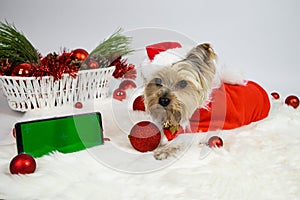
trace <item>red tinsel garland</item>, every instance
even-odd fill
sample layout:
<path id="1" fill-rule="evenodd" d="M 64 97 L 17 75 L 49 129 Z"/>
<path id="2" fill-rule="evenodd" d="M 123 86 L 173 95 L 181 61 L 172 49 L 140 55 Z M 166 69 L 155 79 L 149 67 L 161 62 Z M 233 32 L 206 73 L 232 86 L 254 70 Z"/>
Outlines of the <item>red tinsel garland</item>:
<path id="1" fill-rule="evenodd" d="M 55 80 L 61 79 L 64 73 L 68 73 L 71 76 L 75 78 L 77 75 L 78 69 L 79 71 L 78 66 L 72 63 L 72 59 L 71 59 L 70 55 L 71 54 L 64 51 L 59 57 L 59 55 L 55 53 L 51 53 L 46 56 L 47 57 L 42 58 L 37 66 L 36 65 L 33 74 L 33 76 L 37 77 L 48 76 L 53 76 Z"/>
<path id="2" fill-rule="evenodd" d="M 64 50 L 60 55 L 56 53 L 50 53 L 44 57 L 40 56 L 38 64 L 30 63 L 32 73 L 30 73 L 30 76 L 40 78 L 44 76 L 53 76 L 55 81 L 56 80 L 63 78 L 63 74 L 68 74 L 74 78 L 76 77 L 78 72 L 81 68 L 82 64 L 86 64 L 84 60 L 80 60 L 72 58 L 72 52 L 68 52 Z M 123 78 L 135 80 L 137 74 L 134 64 L 127 64 L 127 59 L 124 59 L 120 56 L 112 62 L 109 66 L 115 66 L 115 70 L 112 74 L 114 78 L 118 79 L 119 78 Z M 14 76 L 14 66 L 7 60 L 5 61 L 0 61 L 0 75 Z M 90 69 L 89 65 L 86 69 Z M 88 59 L 91 60 L 91 58 Z"/>

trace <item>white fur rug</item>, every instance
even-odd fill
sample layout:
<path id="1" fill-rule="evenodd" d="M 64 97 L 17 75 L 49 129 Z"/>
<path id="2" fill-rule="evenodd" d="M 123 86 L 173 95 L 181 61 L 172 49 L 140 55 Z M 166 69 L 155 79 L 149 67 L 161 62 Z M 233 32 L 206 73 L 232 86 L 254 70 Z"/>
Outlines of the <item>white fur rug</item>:
<path id="1" fill-rule="evenodd" d="M 0 199 L 131 199 L 172 199 L 206 199 L 300 199 L 300 109 L 294 109 L 285 105 L 281 100 L 272 102 L 273 106 L 269 117 L 262 121 L 234 130 L 211 133 L 186 134 L 180 136 L 174 141 L 186 145 L 186 150 L 174 158 L 163 161 L 155 161 L 151 153 L 140 153 L 133 150 L 127 138 L 128 131 L 136 121 L 149 118 L 142 112 L 134 112 L 130 110 L 131 100 L 120 102 L 110 99 L 99 102 L 85 103 L 83 109 L 74 109 L 71 105 L 63 108 L 33 111 L 22 115 L 13 113 L 11 117 L 0 113 L 1 120 L 9 120 L 8 126 L 16 121 L 37 118 L 54 115 L 60 115 L 83 112 L 98 111 L 102 113 L 105 138 L 109 137 L 111 141 L 91 149 L 69 154 L 54 153 L 37 159 L 37 169 L 33 174 L 23 175 L 11 175 L 8 168 L 10 161 L 16 154 L 16 146 L 10 132 L 11 127 L 0 133 L 2 137 L 0 149 Z M 224 144 L 223 148 L 211 150 L 204 145 L 198 145 L 199 142 L 205 142 L 212 134 L 218 134 L 223 138 Z"/>

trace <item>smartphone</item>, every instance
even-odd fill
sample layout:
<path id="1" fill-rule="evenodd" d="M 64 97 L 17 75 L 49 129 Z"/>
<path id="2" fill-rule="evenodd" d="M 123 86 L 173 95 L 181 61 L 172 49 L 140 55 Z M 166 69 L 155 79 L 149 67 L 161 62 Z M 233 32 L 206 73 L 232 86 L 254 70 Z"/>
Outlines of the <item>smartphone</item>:
<path id="1" fill-rule="evenodd" d="M 103 144 L 103 134 L 101 114 L 97 111 L 92 113 L 82 114 L 59 117 L 37 120 L 19 122 L 15 124 L 17 147 L 18 153 L 26 153 L 36 158 L 50 153 L 54 151 L 58 151 L 64 153 L 69 153 L 79 151 L 88 148 Z"/>

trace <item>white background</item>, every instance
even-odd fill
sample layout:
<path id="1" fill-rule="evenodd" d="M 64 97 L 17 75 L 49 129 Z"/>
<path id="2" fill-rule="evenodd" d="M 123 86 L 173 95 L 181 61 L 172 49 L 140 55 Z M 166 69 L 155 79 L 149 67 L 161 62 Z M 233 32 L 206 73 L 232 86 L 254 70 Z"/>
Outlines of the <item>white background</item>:
<path id="1" fill-rule="evenodd" d="M 210 42 L 223 63 L 227 66 L 244 72 L 247 78 L 257 81 L 265 87 L 268 92 L 277 91 L 284 97 L 290 94 L 300 95 L 299 65 L 298 60 L 300 49 L 299 43 L 300 39 L 300 4 L 298 0 L 252 0 L 248 1 L 236 0 L 227 0 L 223 1 L 209 0 L 180 1 L 174 0 L 153 0 L 149 1 L 137 0 L 111 0 L 107 1 L 95 0 L 88 1 L 70 0 L 38 0 L 28 0 L 24 1 L 10 0 L 1 0 L 0 5 L 0 20 L 14 23 L 17 28 L 22 31 L 31 42 L 43 55 L 54 51 L 58 52 L 63 46 L 71 50 L 80 47 L 90 51 L 94 48 L 105 38 L 115 31 L 120 26 L 126 31 L 137 28 L 148 27 L 156 27 L 178 31 L 199 43 Z"/>

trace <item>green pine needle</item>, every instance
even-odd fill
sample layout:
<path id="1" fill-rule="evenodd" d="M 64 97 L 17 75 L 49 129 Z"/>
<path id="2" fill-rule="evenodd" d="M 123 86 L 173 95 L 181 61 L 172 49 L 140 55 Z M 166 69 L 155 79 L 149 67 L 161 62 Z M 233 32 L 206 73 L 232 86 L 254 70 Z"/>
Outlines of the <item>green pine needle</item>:
<path id="1" fill-rule="evenodd" d="M 2 60 L 3 61 L 7 59 L 13 64 L 26 63 L 38 63 L 39 58 L 39 54 L 37 51 L 22 33 L 17 30 L 14 25 L 10 25 L 7 21 L 6 23 L 0 22 L 0 61 Z"/>
<path id="2" fill-rule="evenodd" d="M 123 30 L 120 28 L 107 39 L 105 40 L 96 47 L 90 54 L 90 56 L 95 56 L 100 55 L 100 56 L 105 58 L 108 59 L 112 58 L 113 59 L 117 57 L 125 55 L 133 51 L 134 50 L 130 49 L 129 45 L 131 41 L 131 39 L 132 38 L 121 35 L 120 32 Z"/>

